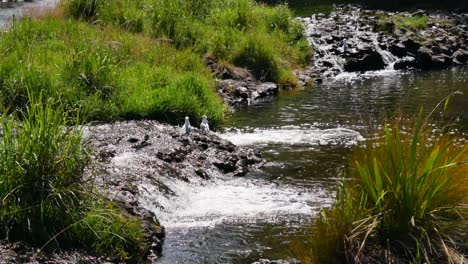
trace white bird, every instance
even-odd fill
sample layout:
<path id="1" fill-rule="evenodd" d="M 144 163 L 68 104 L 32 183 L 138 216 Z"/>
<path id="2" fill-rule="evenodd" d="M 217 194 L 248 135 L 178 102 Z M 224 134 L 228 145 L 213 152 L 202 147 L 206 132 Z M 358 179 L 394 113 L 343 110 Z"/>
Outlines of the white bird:
<path id="1" fill-rule="evenodd" d="M 184 130 L 185 134 L 190 134 L 191 130 L 191 126 L 189 121 L 189 117 L 187 115 L 185 118 Z"/>
<path id="2" fill-rule="evenodd" d="M 210 131 L 209 124 L 207 118 L 207 116 L 205 115 L 202 116 L 202 121 L 200 125 L 200 130 L 204 133 L 208 133 Z"/>
<path id="3" fill-rule="evenodd" d="M 342 44 L 343 52 L 346 53 L 348 48 L 348 45 L 347 40 L 345 37 L 342 42 Z"/>

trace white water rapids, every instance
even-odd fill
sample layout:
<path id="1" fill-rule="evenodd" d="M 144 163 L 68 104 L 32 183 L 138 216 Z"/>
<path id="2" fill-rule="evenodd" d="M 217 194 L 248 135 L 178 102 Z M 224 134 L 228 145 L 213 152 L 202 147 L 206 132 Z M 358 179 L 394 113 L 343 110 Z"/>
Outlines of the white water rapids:
<path id="1" fill-rule="evenodd" d="M 312 216 L 318 212 L 320 208 L 331 204 L 331 194 L 325 189 L 315 188 L 273 183 L 259 177 L 250 177 L 238 178 L 221 177 L 208 180 L 199 179 L 198 181 L 185 182 L 181 180 L 168 178 L 163 182 L 177 195 L 173 196 L 164 196 L 158 191 L 157 186 L 143 185 L 139 187 L 145 194 L 141 201 L 142 205 L 156 214 L 163 225 L 169 229 L 175 229 L 212 228 L 219 224 L 260 222 L 269 223 L 295 221 Z M 344 128 L 328 129 L 315 129 L 310 127 L 290 126 L 273 129 L 256 129 L 250 132 L 235 131 L 218 135 L 240 146 L 254 147 L 258 144 L 311 145 L 351 145 L 362 139 L 361 135 L 353 130 Z M 163 207 L 154 205 L 155 199 Z"/>

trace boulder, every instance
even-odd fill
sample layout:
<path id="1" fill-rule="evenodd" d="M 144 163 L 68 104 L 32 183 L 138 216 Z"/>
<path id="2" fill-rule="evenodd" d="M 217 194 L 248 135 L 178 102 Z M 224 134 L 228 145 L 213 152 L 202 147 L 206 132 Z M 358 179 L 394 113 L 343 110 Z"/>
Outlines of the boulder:
<path id="1" fill-rule="evenodd" d="M 407 51 L 413 54 L 417 54 L 416 53 L 421 46 L 421 44 L 417 42 L 412 39 L 408 38 L 403 38 L 402 40 L 401 38 L 401 42 L 407 49 Z"/>
<path id="2" fill-rule="evenodd" d="M 265 259 L 261 259 L 257 261 L 252 263 L 253 264 L 300 264 L 301 262 L 297 260 L 273 260 Z"/>
<path id="3" fill-rule="evenodd" d="M 381 54 L 374 50 L 371 50 L 367 53 L 363 55 L 358 58 L 348 58 L 345 63 L 344 67 L 345 71 L 349 72 L 366 71 L 380 70 L 385 68 L 386 65 L 381 55 Z"/>
<path id="4" fill-rule="evenodd" d="M 450 57 L 446 55 L 433 55 L 431 58 L 431 68 L 443 68 L 451 64 L 452 62 Z"/>
<path id="5" fill-rule="evenodd" d="M 460 63 L 465 64 L 468 62 L 468 51 L 463 49 L 458 49 L 453 55 L 453 59 Z"/>
<path id="6" fill-rule="evenodd" d="M 420 47 L 416 53 L 416 66 L 421 69 L 428 69 L 432 67 L 432 61 L 433 51 L 426 47 Z"/>
<path id="7" fill-rule="evenodd" d="M 406 46 L 402 43 L 396 43 L 398 44 L 393 44 L 390 46 L 389 47 L 389 51 L 394 55 L 401 58 L 405 56 L 406 56 L 407 52 Z"/>
<path id="8" fill-rule="evenodd" d="M 415 59 L 411 57 L 406 57 L 408 58 L 399 59 L 399 60 L 395 62 L 394 67 L 395 70 L 402 70 L 411 68 L 415 68 L 416 66 L 416 61 Z"/>

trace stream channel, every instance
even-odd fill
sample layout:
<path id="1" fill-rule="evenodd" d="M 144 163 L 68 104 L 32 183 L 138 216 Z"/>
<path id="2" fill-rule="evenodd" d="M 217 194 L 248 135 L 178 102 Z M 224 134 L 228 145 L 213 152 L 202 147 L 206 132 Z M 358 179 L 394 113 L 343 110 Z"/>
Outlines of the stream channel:
<path id="1" fill-rule="evenodd" d="M 468 128 L 468 68 L 454 68 L 448 70 L 424 72 L 406 72 L 387 70 L 358 75 L 346 73 L 315 87 L 281 94 L 276 102 L 241 109 L 229 116 L 225 131 L 219 135 L 237 144 L 260 149 L 267 161 L 262 171 L 251 173 L 243 178 L 231 180 L 220 180 L 200 186 L 179 185 L 180 196 L 169 203 L 165 211 L 157 214 L 166 228 L 167 234 L 162 257 L 158 263 L 252 263 L 260 258 L 275 259 L 284 259 L 291 255 L 289 244 L 307 234 L 307 225 L 322 206 L 329 206 L 334 189 L 340 176 L 339 172 L 348 162 L 353 148 L 370 123 L 381 124 L 386 117 L 399 113 L 415 114 L 421 106 L 427 114 L 447 95 L 455 91 L 461 91 L 465 94 L 454 97 L 445 116 L 457 121 L 466 132 Z"/>
<path id="2" fill-rule="evenodd" d="M 451 92 L 460 91 L 465 94 L 454 98 L 448 109 L 448 116 L 457 119 L 463 130 L 468 131 L 468 67 L 425 72 L 407 72 L 387 70 L 362 74 L 342 73 L 313 87 L 282 93 L 275 102 L 247 107 L 236 111 L 228 116 L 224 131 L 219 133 L 220 137 L 230 140 L 237 145 L 260 149 L 266 161 L 262 170 L 252 172 L 242 178 L 214 179 L 198 184 L 175 181 L 171 187 L 178 194 L 171 198 L 156 195 L 147 199 L 158 199 L 165 209 L 153 209 L 161 222 L 166 228 L 166 237 L 162 257 L 156 262 L 165 264 L 184 263 L 251 263 L 261 258 L 274 259 L 286 259 L 291 256 L 289 243 L 307 235 L 307 226 L 322 207 L 330 206 L 334 189 L 340 177 L 340 170 L 348 163 L 353 146 L 362 138 L 369 123 L 381 124 L 386 117 L 399 113 L 414 114 L 420 107 L 424 107 L 426 113 Z M 54 4 L 56 0 L 45 0 L 0 10 L 0 24 L 4 25 L 14 15 L 21 16 L 26 8 Z"/>

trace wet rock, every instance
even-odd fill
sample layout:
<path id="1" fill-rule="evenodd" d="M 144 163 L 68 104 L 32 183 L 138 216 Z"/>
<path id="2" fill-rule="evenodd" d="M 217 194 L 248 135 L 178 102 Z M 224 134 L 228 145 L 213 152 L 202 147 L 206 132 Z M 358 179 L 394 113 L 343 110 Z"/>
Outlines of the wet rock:
<path id="1" fill-rule="evenodd" d="M 435 55 L 431 57 L 432 62 L 431 67 L 436 68 L 443 68 L 452 64 L 452 62 L 451 57 L 443 54 L 439 55 Z"/>
<path id="2" fill-rule="evenodd" d="M 453 54 L 453 60 L 461 64 L 466 64 L 468 61 L 468 50 L 460 49 Z"/>
<path id="3" fill-rule="evenodd" d="M 432 61 L 433 51 L 426 47 L 420 47 L 417 52 L 416 55 L 416 64 L 418 68 L 423 69 L 428 69 L 432 67 Z"/>
<path id="4" fill-rule="evenodd" d="M 365 54 L 359 58 L 351 58 L 347 59 L 345 64 L 344 66 L 344 70 L 349 72 L 364 71 L 368 71 L 379 70 L 384 69 L 386 65 L 382 58 L 381 54 L 376 51 L 367 51 L 369 52 Z"/>
<path id="5" fill-rule="evenodd" d="M 410 15 L 413 17 L 422 16 L 424 16 L 428 15 L 428 12 L 424 10 L 420 9 Z"/>
<path id="6" fill-rule="evenodd" d="M 407 51 L 406 46 L 402 43 L 396 43 L 398 44 L 393 44 L 389 47 L 389 51 L 396 56 L 401 58 L 407 55 Z"/>
<path id="7" fill-rule="evenodd" d="M 51 252 L 45 251 L 41 251 L 37 248 L 32 247 L 22 242 L 11 243 L 6 241 L 0 240 L 0 263 L 3 264 L 42 263 L 49 264 L 60 264 L 77 263 L 98 264 L 111 263 L 106 259 L 90 255 L 82 251 L 76 250 L 60 251 L 62 252 L 52 251 Z"/>
<path id="8" fill-rule="evenodd" d="M 394 67 L 395 70 L 402 70 L 414 68 L 416 67 L 416 61 L 414 58 L 410 57 L 406 58 L 404 58 L 399 60 L 395 62 Z"/>
<path id="9" fill-rule="evenodd" d="M 278 86 L 274 83 L 269 82 L 265 83 L 259 83 L 251 81 L 240 81 L 229 79 L 227 80 L 221 80 L 218 85 L 218 93 L 222 95 L 228 105 L 236 107 L 246 105 L 251 105 L 271 101 L 275 98 L 279 91 Z"/>
<path id="10" fill-rule="evenodd" d="M 94 148 L 96 158 L 101 157 L 102 162 L 93 162 L 85 171 L 86 180 L 92 181 L 99 192 L 133 215 L 140 217 L 143 221 L 143 227 L 145 231 L 145 239 L 153 242 L 148 254 L 148 259 L 155 260 L 161 252 L 165 235 L 164 230 L 158 223 L 157 218 L 150 209 L 163 208 L 157 198 L 166 199 L 177 194 L 166 183 L 178 180 L 189 183 L 204 181 L 209 181 L 212 177 L 235 176 L 241 176 L 258 167 L 263 160 L 252 150 L 237 147 L 231 143 L 218 137 L 213 133 L 201 134 L 196 129 L 189 135 L 180 134 L 180 128 L 161 124 L 153 121 L 133 121 L 88 127 L 87 132 L 90 145 Z M 146 147 L 142 148 L 133 147 L 144 142 L 148 143 Z M 133 138 L 139 140 L 121 140 Z"/>
<path id="11" fill-rule="evenodd" d="M 408 38 L 403 38 L 402 40 L 401 38 L 401 42 L 407 49 L 407 51 L 413 54 L 416 54 L 417 50 L 421 47 L 421 44 L 417 42 L 412 39 Z"/>

